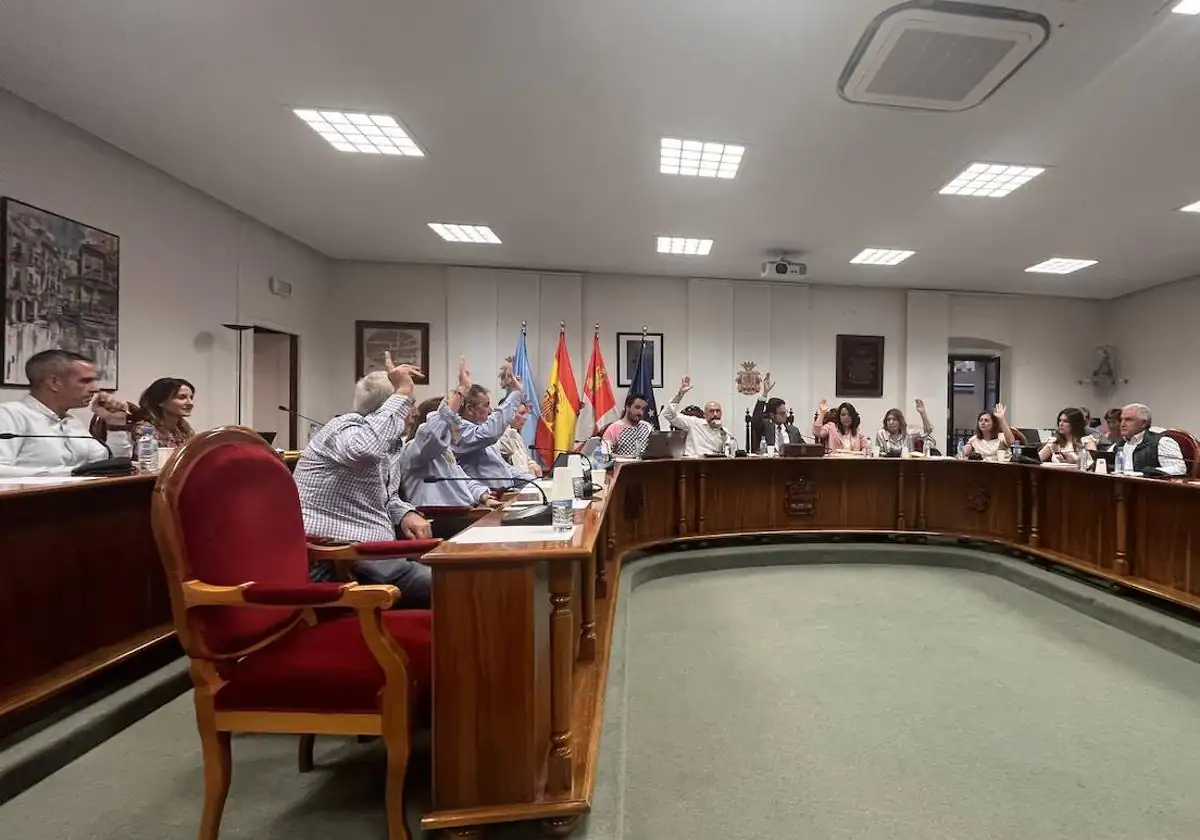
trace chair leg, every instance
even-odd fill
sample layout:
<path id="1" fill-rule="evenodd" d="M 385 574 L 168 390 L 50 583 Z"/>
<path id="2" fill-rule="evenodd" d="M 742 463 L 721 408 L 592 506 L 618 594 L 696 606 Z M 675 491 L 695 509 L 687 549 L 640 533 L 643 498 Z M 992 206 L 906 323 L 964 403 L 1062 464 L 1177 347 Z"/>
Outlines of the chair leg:
<path id="1" fill-rule="evenodd" d="M 299 737 L 298 764 L 300 773 L 307 773 L 312 771 L 314 767 L 314 755 L 315 735 L 311 734 L 304 734 Z"/>
<path id="2" fill-rule="evenodd" d="M 383 738 L 387 751 L 387 773 L 385 786 L 385 806 L 388 831 L 388 840 L 411 840 L 406 821 L 405 794 L 405 781 L 410 752 L 410 741 L 406 730 L 397 726 L 398 731 L 389 732 L 386 723 Z"/>
<path id="3" fill-rule="evenodd" d="M 229 732 L 219 731 L 212 729 L 201 729 L 201 735 L 205 790 L 199 840 L 218 840 L 221 818 L 231 782 L 231 736 Z"/>

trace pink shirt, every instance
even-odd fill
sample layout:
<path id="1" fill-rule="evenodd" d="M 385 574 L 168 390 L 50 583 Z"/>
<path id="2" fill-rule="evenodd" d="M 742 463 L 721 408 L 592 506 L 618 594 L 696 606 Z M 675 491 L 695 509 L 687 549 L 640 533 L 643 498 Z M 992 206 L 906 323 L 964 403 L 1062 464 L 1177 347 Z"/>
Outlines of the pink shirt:
<path id="1" fill-rule="evenodd" d="M 840 433 L 835 423 L 830 422 L 814 430 L 816 438 L 825 440 L 827 451 L 843 450 L 843 451 L 866 452 L 868 444 L 867 436 L 860 431 L 855 435 Z"/>

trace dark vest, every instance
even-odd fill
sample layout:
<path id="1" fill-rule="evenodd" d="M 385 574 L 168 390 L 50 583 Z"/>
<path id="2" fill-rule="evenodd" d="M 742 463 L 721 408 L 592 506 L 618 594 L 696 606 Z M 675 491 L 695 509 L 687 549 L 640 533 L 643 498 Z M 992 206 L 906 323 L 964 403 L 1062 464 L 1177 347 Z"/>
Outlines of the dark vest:
<path id="1" fill-rule="evenodd" d="M 1134 450 L 1132 460 L 1132 469 L 1137 472 L 1142 472 L 1148 469 L 1158 469 L 1160 466 L 1158 454 L 1158 448 L 1161 435 L 1148 430 L 1144 434 L 1143 439 Z"/>

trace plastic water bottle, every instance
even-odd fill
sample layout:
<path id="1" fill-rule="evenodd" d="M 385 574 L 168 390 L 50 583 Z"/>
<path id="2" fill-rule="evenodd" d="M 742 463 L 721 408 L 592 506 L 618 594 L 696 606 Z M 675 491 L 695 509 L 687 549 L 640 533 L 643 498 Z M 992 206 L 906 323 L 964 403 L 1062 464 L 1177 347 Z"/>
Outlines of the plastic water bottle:
<path id="1" fill-rule="evenodd" d="M 152 473 L 157 471 L 159 446 L 154 427 L 148 424 L 144 424 L 138 428 L 137 432 L 135 450 L 138 472 Z"/>
<path id="2" fill-rule="evenodd" d="M 759 445 L 757 454 L 762 457 L 766 457 L 768 454 L 768 445 L 764 435 L 760 439 Z"/>
<path id="3" fill-rule="evenodd" d="M 1125 473 L 1125 458 L 1123 450 L 1123 447 L 1117 449 L 1115 457 L 1115 473 L 1119 475 Z"/>
<path id="4" fill-rule="evenodd" d="M 565 467 L 561 467 L 554 470 L 551 493 L 552 528 L 556 531 L 571 531 L 574 526 L 574 495 L 572 478 Z"/>

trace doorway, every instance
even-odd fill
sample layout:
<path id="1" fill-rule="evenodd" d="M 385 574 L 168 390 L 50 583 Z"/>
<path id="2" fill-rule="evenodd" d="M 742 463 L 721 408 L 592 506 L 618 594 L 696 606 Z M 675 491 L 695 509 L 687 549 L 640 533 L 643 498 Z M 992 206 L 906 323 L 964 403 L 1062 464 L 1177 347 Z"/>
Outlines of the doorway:
<path id="1" fill-rule="evenodd" d="M 298 402 L 298 336 L 255 325 L 253 345 L 252 414 L 255 430 L 261 433 L 276 433 L 272 445 L 277 449 L 294 450 L 298 442 L 298 419 L 294 411 Z M 293 413 L 280 408 L 293 408 Z"/>
<path id="2" fill-rule="evenodd" d="M 975 433 L 977 417 L 984 411 L 991 411 L 1000 400 L 1000 356 L 970 355 L 952 355 L 948 356 L 948 395 L 947 454 L 956 455 L 962 446 Z"/>

